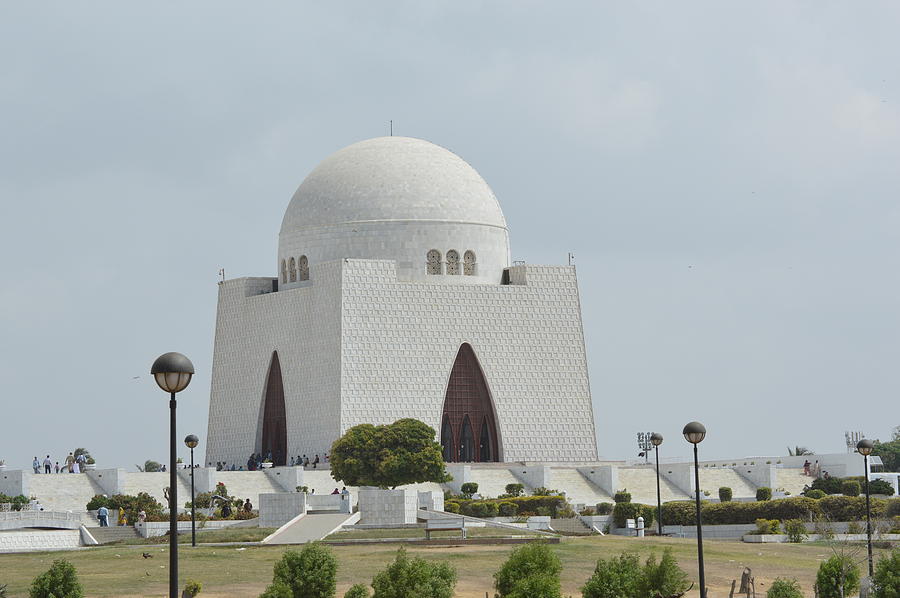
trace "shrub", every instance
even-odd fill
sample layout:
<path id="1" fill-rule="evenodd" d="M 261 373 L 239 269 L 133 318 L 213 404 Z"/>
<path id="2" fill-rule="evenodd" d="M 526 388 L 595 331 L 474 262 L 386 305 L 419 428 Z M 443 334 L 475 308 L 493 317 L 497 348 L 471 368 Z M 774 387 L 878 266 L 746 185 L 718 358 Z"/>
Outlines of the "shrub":
<path id="1" fill-rule="evenodd" d="M 505 485 L 505 491 L 508 497 L 516 497 L 524 495 L 524 485 L 520 483 L 514 483 Z"/>
<path id="2" fill-rule="evenodd" d="M 756 501 L 766 501 L 770 500 L 772 496 L 772 492 L 771 488 L 765 487 L 759 487 L 756 492 Z"/>
<path id="3" fill-rule="evenodd" d="M 632 497 L 630 493 L 624 490 L 615 492 L 614 499 L 615 503 L 631 503 Z"/>
<path id="4" fill-rule="evenodd" d="M 613 512 L 613 518 L 617 527 L 622 528 L 626 527 L 626 519 L 632 519 L 637 520 L 638 517 L 644 517 L 645 528 L 650 528 L 653 524 L 655 511 L 656 507 L 637 503 L 619 503 L 615 505 Z"/>
<path id="5" fill-rule="evenodd" d="M 820 506 L 823 515 L 827 516 L 832 521 L 847 521 L 860 520 L 866 518 L 866 504 L 865 497 L 829 496 L 817 501 Z M 887 501 L 883 499 L 871 499 L 871 509 L 873 517 L 879 517 L 886 514 Z"/>
<path id="6" fill-rule="evenodd" d="M 772 583 L 766 594 L 766 598 L 804 598 L 803 594 L 797 581 L 792 579 L 776 578 Z"/>
<path id="7" fill-rule="evenodd" d="M 334 598 L 336 591 L 336 578 L 337 562 L 330 548 L 318 543 L 306 544 L 300 551 L 287 551 L 274 566 L 273 583 L 266 589 L 265 598 L 280 598 L 287 588 L 289 597 L 320 598 Z"/>
<path id="8" fill-rule="evenodd" d="M 546 543 L 534 542 L 525 545 L 513 551 L 508 559 L 494 575 L 494 584 L 498 598 L 560 598 L 561 585 L 560 580 L 561 564 L 558 557 Z"/>
<path id="9" fill-rule="evenodd" d="M 873 598 L 900 598 L 900 549 L 893 549 L 890 555 L 886 555 L 881 558 L 876 565 L 872 579 L 873 583 Z"/>
<path id="10" fill-rule="evenodd" d="M 144 510 L 150 521 L 154 517 L 163 517 L 163 508 L 162 504 L 146 492 L 140 492 L 137 496 L 127 495 L 115 495 L 110 497 L 108 507 L 117 509 L 124 510 L 128 521 L 132 522 L 136 521 L 140 511 Z"/>
<path id="11" fill-rule="evenodd" d="M 612 513 L 614 508 L 614 503 L 602 502 L 596 505 L 596 511 L 598 515 L 607 515 Z"/>
<path id="12" fill-rule="evenodd" d="M 460 513 L 460 507 L 459 503 L 455 502 L 448 502 L 450 501 L 444 503 L 444 509 L 446 512 L 458 514 Z"/>
<path id="13" fill-rule="evenodd" d="M 29 503 L 29 498 L 23 495 L 11 496 L 0 493 L 0 503 L 10 503 L 12 511 L 21 511 L 23 507 Z"/>
<path id="14" fill-rule="evenodd" d="M 841 493 L 842 487 L 842 479 L 837 477 L 832 477 L 828 478 L 819 478 L 812 481 L 811 488 L 814 489 L 819 489 L 823 491 L 828 495 Z"/>
<path id="15" fill-rule="evenodd" d="M 344 598 L 369 598 L 370 594 L 367 587 L 362 584 L 355 584 L 349 588 L 347 592 L 344 594 Z"/>
<path id="16" fill-rule="evenodd" d="M 814 499 L 819 499 L 823 498 L 827 495 L 823 490 L 817 489 L 811 489 L 805 490 L 801 495 Z"/>
<path id="17" fill-rule="evenodd" d="M 78 579 L 75 567 L 66 560 L 60 559 L 54 561 L 48 571 L 41 574 L 33 580 L 29 592 L 29 598 L 84 598 L 84 590 Z"/>
<path id="18" fill-rule="evenodd" d="M 870 494 L 878 494 L 890 496 L 894 494 L 894 489 L 891 483 L 884 479 L 870 480 L 869 486 L 870 488 Z"/>
<path id="19" fill-rule="evenodd" d="M 461 505 L 461 513 L 468 516 L 480 518 L 484 518 L 497 517 L 499 512 L 498 504 L 494 502 L 474 501 Z"/>
<path id="20" fill-rule="evenodd" d="M 718 491 L 719 500 L 722 502 L 731 502 L 733 494 L 731 487 L 720 487 Z"/>
<path id="21" fill-rule="evenodd" d="M 818 598 L 842 598 L 851 594 L 859 589 L 860 574 L 859 569 L 851 557 L 844 555 L 834 555 L 820 565 L 816 577 L 816 589 Z"/>
<path id="22" fill-rule="evenodd" d="M 470 498 L 478 492 L 478 484 L 473 482 L 469 482 L 461 484 L 461 491 L 462 495 L 466 498 Z"/>
<path id="23" fill-rule="evenodd" d="M 449 504 L 458 505 L 459 513 L 472 516 L 496 516 L 486 512 L 481 515 L 472 514 L 471 505 L 480 504 L 493 504 L 499 507 L 500 503 L 507 502 L 515 504 L 518 508 L 517 514 L 525 516 L 544 514 L 555 517 L 559 511 L 564 509 L 567 504 L 563 496 L 529 496 L 527 497 L 509 497 L 501 499 L 482 499 L 476 500 L 460 498 L 454 499 L 450 502 L 445 502 L 445 510 L 451 513 Z M 474 507 L 480 510 L 481 507 Z"/>
<path id="24" fill-rule="evenodd" d="M 534 496 L 555 496 L 560 494 L 557 490 L 552 490 L 545 487 L 538 487 L 533 489 L 532 494 Z"/>
<path id="25" fill-rule="evenodd" d="M 794 543 L 802 543 L 808 536 L 804 521 L 797 519 L 789 519 L 784 522 L 785 533 L 788 535 L 789 542 Z"/>
<path id="26" fill-rule="evenodd" d="M 643 594 L 649 596 L 671 596 L 682 595 L 690 586 L 687 574 L 678 566 L 670 548 L 666 548 L 658 565 L 656 561 L 655 554 L 651 554 L 644 567 L 644 572 Z"/>
<path id="27" fill-rule="evenodd" d="M 861 491 L 860 484 L 857 480 L 844 480 L 842 484 L 841 491 L 844 496 L 855 497 L 859 496 Z"/>
<path id="28" fill-rule="evenodd" d="M 848 523 L 847 534 L 861 534 L 865 532 L 865 529 L 860 522 L 856 521 L 851 521 Z"/>
<path id="29" fill-rule="evenodd" d="M 758 519 L 755 522 L 757 528 L 754 534 L 761 535 L 778 534 L 780 530 L 779 529 L 780 523 L 778 520 Z"/>
<path id="30" fill-rule="evenodd" d="M 89 511 L 93 510 L 97 510 L 102 507 L 111 508 L 111 501 L 107 496 L 103 495 L 94 495 L 92 499 L 87 503 L 85 509 Z"/>
<path id="31" fill-rule="evenodd" d="M 192 598 L 197 596 L 200 592 L 202 588 L 202 584 L 194 580 L 188 580 L 185 585 L 184 594 Z"/>
<path id="32" fill-rule="evenodd" d="M 509 517 L 515 516 L 518 512 L 518 506 L 512 502 L 507 501 L 499 503 L 498 508 L 498 512 L 500 516 Z"/>
<path id="33" fill-rule="evenodd" d="M 427 596 L 431 598 L 452 598 L 457 579 L 456 572 L 451 566 L 443 563 L 432 563 L 418 557 L 411 559 L 407 556 L 405 549 L 401 548 L 397 553 L 395 560 L 375 576 L 372 583 L 374 590 L 374 598 L 406 598 L 410 596 Z"/>
<path id="34" fill-rule="evenodd" d="M 581 589 L 583 598 L 617 598 L 638 596 L 642 588 L 644 574 L 637 555 L 632 553 L 626 553 L 619 556 L 610 558 L 609 560 L 599 559 L 592 575 Z"/>

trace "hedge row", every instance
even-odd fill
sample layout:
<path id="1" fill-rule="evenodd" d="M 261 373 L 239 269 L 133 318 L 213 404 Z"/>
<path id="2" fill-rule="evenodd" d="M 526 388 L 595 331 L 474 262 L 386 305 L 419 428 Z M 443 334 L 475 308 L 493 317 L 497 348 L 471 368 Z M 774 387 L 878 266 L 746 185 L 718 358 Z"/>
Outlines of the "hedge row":
<path id="1" fill-rule="evenodd" d="M 445 500 L 445 510 L 449 512 L 455 512 L 474 517 L 491 517 L 505 514 L 527 516 L 546 514 L 554 517 L 568 507 L 564 496 L 527 496 L 525 497 L 509 497 L 494 499 L 463 499 L 457 498 Z"/>
<path id="2" fill-rule="evenodd" d="M 617 503 L 613 510 L 613 519 L 617 527 L 624 528 L 626 524 L 626 519 L 633 519 L 636 521 L 638 517 L 644 517 L 644 527 L 649 529 L 653 525 L 656 509 L 657 507 L 638 503 Z"/>
<path id="3" fill-rule="evenodd" d="M 719 503 L 701 502 L 701 515 L 703 524 L 754 524 L 757 519 L 778 520 L 800 519 L 806 521 L 812 521 L 820 517 L 824 517 L 831 521 L 858 521 L 864 519 L 866 514 L 865 497 L 829 496 L 818 500 L 806 497 L 795 497 L 759 502 L 731 502 Z M 675 501 L 662 504 L 663 524 L 668 525 L 696 525 L 695 506 L 694 501 Z M 891 516 L 900 513 L 900 499 L 882 499 L 872 498 L 871 503 L 872 517 Z"/>

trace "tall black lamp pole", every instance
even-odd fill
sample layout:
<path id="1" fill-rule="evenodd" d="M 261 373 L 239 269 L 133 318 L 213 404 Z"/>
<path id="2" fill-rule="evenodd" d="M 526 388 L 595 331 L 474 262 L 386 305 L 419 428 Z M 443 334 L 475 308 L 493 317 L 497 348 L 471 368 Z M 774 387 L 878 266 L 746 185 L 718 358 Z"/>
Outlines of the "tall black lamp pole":
<path id="1" fill-rule="evenodd" d="M 663 443 L 663 436 L 657 432 L 653 432 L 650 437 L 650 440 L 655 449 L 656 465 L 656 474 L 657 496 L 658 509 L 657 513 L 658 529 L 658 533 L 661 537 L 663 534 L 663 529 L 661 503 L 659 468 L 659 460 L 658 447 Z"/>
<path id="2" fill-rule="evenodd" d="M 156 359 L 151 368 L 151 372 L 160 388 L 164 391 L 170 393 L 170 461 L 169 465 L 170 479 L 170 492 L 169 496 L 170 510 L 170 521 L 169 588 L 169 598 L 178 598 L 177 513 L 178 509 L 177 492 L 177 477 L 176 462 L 177 458 L 176 441 L 176 394 L 187 387 L 194 373 L 194 368 L 190 360 L 184 355 L 174 352 L 169 352 Z"/>
<path id="3" fill-rule="evenodd" d="M 191 434 L 186 437 L 184 441 L 186 446 L 190 449 L 191 459 L 190 469 L 191 489 L 191 528 L 192 546 L 196 548 L 195 521 L 195 509 L 194 470 L 194 449 L 198 444 L 199 441 L 196 435 Z"/>
<path id="4" fill-rule="evenodd" d="M 697 445 L 705 438 L 706 430 L 704 426 L 700 423 L 695 421 L 687 424 L 683 430 L 683 434 L 686 440 L 693 445 L 695 468 L 695 494 L 697 529 L 697 537 L 700 591 L 700 598 L 707 598 L 707 594 L 705 582 L 702 537 L 699 474 L 698 450 Z"/>
<path id="5" fill-rule="evenodd" d="M 868 565 L 869 577 L 873 576 L 872 527 L 871 524 L 870 509 L 869 472 L 868 456 L 873 452 L 874 444 L 871 440 L 863 439 L 857 443 L 857 451 L 864 456 L 865 487 L 866 501 L 867 533 Z"/>

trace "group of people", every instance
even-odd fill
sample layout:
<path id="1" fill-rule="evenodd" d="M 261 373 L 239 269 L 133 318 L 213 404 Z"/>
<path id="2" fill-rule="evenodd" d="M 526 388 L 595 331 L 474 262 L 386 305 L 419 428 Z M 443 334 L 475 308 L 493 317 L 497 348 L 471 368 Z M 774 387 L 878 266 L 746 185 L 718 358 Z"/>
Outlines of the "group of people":
<path id="1" fill-rule="evenodd" d="M 300 466 L 307 468 L 317 469 L 320 464 L 329 464 L 329 454 L 325 452 L 321 458 L 319 454 L 315 454 L 312 459 L 305 455 L 290 458 L 289 465 L 293 467 Z M 263 469 L 263 463 L 280 463 L 280 455 L 275 455 L 274 460 L 271 451 L 265 454 L 261 453 L 253 453 L 248 459 L 246 465 L 246 471 L 255 471 Z M 224 461 L 216 461 L 216 471 L 245 471 L 244 465 L 230 464 Z"/>
<path id="2" fill-rule="evenodd" d="M 62 466 L 59 461 L 53 461 L 49 454 L 41 461 L 36 455 L 33 459 L 32 466 L 34 474 L 69 473 L 80 473 L 84 472 L 88 456 L 84 453 L 79 453 L 76 457 L 71 451 L 64 461 Z"/>
<path id="3" fill-rule="evenodd" d="M 313 459 L 311 460 L 305 455 L 295 457 L 296 459 L 292 457 L 290 462 L 290 466 L 298 466 L 308 467 L 312 466 L 315 470 L 322 461 L 320 458 L 319 454 L 315 454 Z M 324 453 L 324 463 L 329 464 L 329 457 L 328 453 Z"/>
<path id="4" fill-rule="evenodd" d="M 828 471 L 823 471 L 817 459 L 813 464 L 807 459 L 804 463 L 803 467 L 804 475 L 810 476 L 819 479 L 830 479 L 830 475 Z"/>

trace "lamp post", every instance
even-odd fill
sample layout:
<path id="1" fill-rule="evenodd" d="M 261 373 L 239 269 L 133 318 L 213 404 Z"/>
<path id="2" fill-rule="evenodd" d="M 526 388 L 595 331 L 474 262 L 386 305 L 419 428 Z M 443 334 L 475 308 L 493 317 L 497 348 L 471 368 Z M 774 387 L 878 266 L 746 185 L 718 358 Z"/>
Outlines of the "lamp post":
<path id="1" fill-rule="evenodd" d="M 198 444 L 199 441 L 196 435 L 191 434 L 186 437 L 184 441 L 186 446 L 190 449 L 191 459 L 190 465 L 191 469 L 190 477 L 191 481 L 191 530 L 192 546 L 196 548 L 195 521 L 195 507 L 194 503 L 195 499 L 194 480 L 194 449 Z"/>
<path id="2" fill-rule="evenodd" d="M 700 593 L 700 598 L 707 598 L 704 569 L 702 538 L 699 474 L 698 450 L 697 445 L 705 438 L 706 432 L 705 426 L 698 422 L 694 421 L 687 424 L 683 429 L 683 434 L 686 440 L 693 445 L 695 468 L 695 496 L 697 528 L 698 554 Z"/>
<path id="3" fill-rule="evenodd" d="M 657 432 L 653 432 L 650 436 L 650 441 L 654 447 L 656 460 L 656 474 L 657 496 L 658 509 L 657 513 L 658 531 L 659 535 L 663 536 L 663 529 L 661 503 L 660 483 L 659 472 L 659 462 L 658 447 L 663 443 L 663 436 Z"/>
<path id="4" fill-rule="evenodd" d="M 159 387 L 164 391 L 170 393 L 170 461 L 169 465 L 170 479 L 170 491 L 169 495 L 170 509 L 170 522 L 169 587 L 169 598 L 178 598 L 177 521 L 177 478 L 176 461 L 177 457 L 176 444 L 176 394 L 187 387 L 194 373 L 194 368 L 190 360 L 184 355 L 174 352 L 169 352 L 158 357 L 152 366 L 150 372 L 154 377 Z"/>
<path id="5" fill-rule="evenodd" d="M 867 533 L 868 569 L 870 579 L 873 575 L 872 531 L 870 513 L 869 467 L 868 462 L 868 456 L 873 452 L 874 444 L 871 440 L 863 439 L 857 443 L 857 451 L 864 456 L 865 488 L 866 499 Z"/>

